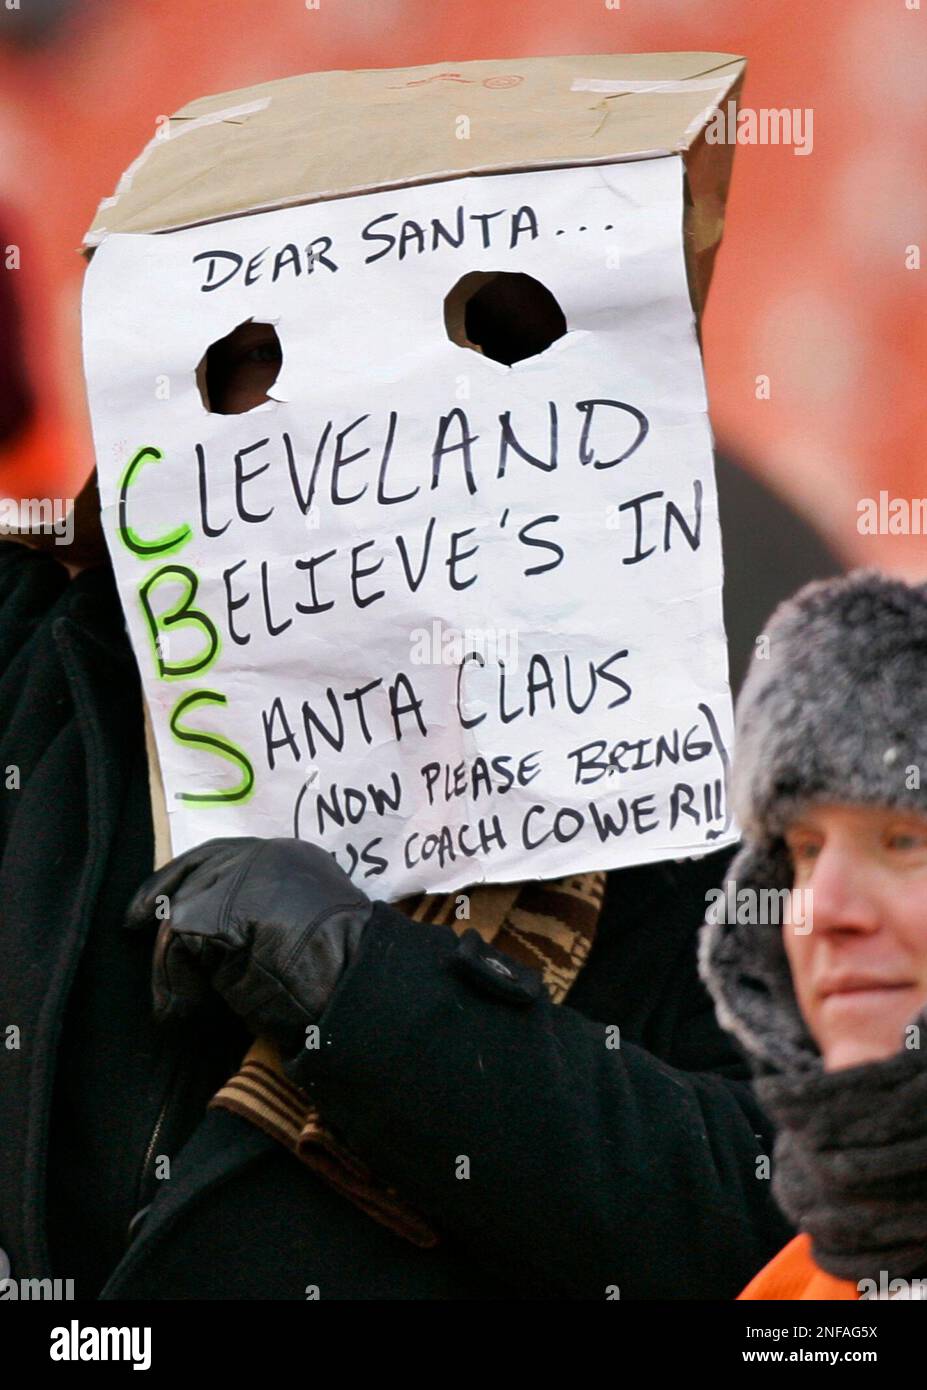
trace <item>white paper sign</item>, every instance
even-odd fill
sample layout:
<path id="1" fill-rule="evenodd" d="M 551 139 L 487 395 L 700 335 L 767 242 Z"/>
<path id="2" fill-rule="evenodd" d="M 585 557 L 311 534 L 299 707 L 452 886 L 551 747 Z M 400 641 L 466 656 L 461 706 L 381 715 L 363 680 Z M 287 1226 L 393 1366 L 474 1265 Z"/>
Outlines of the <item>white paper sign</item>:
<path id="1" fill-rule="evenodd" d="M 322 844 L 376 898 L 703 854 L 736 838 L 723 789 L 732 724 L 721 603 L 722 570 L 710 425 L 681 244 L 684 169 L 677 156 L 644 161 L 461 179 L 242 217 L 164 235 L 110 235 L 89 265 L 84 302 L 85 357 L 106 532 L 156 734 L 175 854 L 214 835 L 296 836 Z M 445 297 L 471 271 L 528 273 L 555 295 L 569 330 L 544 351 L 509 367 L 448 338 Z M 242 414 L 209 413 L 195 373 L 208 348 L 247 320 L 275 325 L 284 360 L 270 400 Z"/>

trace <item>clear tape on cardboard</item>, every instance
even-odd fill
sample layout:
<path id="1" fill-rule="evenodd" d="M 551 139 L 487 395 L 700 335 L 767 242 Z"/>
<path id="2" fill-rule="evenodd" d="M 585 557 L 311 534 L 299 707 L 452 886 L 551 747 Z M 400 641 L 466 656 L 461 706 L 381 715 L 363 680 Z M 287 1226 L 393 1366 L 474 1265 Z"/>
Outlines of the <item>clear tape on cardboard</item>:
<path id="1" fill-rule="evenodd" d="M 609 95 L 659 93 L 664 94 L 685 94 L 701 91 L 725 92 L 730 84 L 730 74 L 727 78 L 716 76 L 668 81 L 613 79 L 575 78 L 570 87 L 570 91 L 577 92 L 583 91 Z"/>
<path id="2" fill-rule="evenodd" d="M 167 137 L 172 141 L 187 135 L 198 129 L 224 121 L 232 121 L 264 109 L 270 105 L 271 98 L 267 97 L 225 108 L 196 118 L 170 117 L 170 123 L 179 122 L 176 129 L 168 128 L 170 132 L 168 136 L 157 134 L 150 139 L 137 157 L 122 174 L 113 195 L 102 199 L 97 210 L 114 206 L 123 194 L 130 189 L 135 176 L 157 145 Z"/>

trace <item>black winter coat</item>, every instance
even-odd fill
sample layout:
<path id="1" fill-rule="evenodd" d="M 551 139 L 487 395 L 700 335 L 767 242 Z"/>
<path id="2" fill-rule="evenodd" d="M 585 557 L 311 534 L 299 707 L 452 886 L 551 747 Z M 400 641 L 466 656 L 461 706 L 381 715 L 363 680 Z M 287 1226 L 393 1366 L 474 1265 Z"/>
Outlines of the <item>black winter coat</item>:
<path id="1" fill-rule="evenodd" d="M 139 682 L 111 572 L 100 568 L 69 582 L 63 567 L 12 542 L 0 542 L 0 1141 L 0 1241 L 14 1277 L 74 1278 L 78 1298 L 154 1298 L 343 1299 L 608 1298 L 731 1298 L 793 1233 L 776 1210 L 756 1158 L 770 1149 L 769 1127 L 752 1096 L 742 1055 L 719 1029 L 695 968 L 695 942 L 708 888 L 719 882 L 731 852 L 613 872 L 593 952 L 564 1006 L 536 996 L 519 973 L 506 991 L 480 957 L 465 959 L 450 929 L 413 929 L 395 910 L 382 904 L 327 1013 L 311 1085 L 326 1121 L 444 1233 L 438 1247 L 424 1252 L 372 1221 L 247 1121 L 205 1104 L 238 1065 L 249 1041 L 237 1020 L 179 1035 L 161 1034 L 150 1018 L 151 937 L 122 929 L 124 906 L 152 866 L 153 846 Z M 609 1023 L 621 1028 L 620 1050 L 604 1045 Z M 160 1155 L 170 1156 L 170 1178 L 157 1176 Z"/>

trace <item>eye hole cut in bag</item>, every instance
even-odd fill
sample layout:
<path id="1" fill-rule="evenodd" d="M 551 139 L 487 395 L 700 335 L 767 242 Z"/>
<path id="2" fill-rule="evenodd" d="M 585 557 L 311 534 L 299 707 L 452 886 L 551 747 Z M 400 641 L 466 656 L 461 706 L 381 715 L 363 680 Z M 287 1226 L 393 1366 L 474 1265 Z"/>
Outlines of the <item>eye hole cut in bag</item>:
<path id="1" fill-rule="evenodd" d="M 450 340 L 459 346 L 468 348 L 508 366 L 541 353 L 566 334 L 567 325 L 564 313 L 552 292 L 541 282 L 526 273 L 473 271 L 462 276 L 446 296 L 444 307 L 445 326 Z"/>

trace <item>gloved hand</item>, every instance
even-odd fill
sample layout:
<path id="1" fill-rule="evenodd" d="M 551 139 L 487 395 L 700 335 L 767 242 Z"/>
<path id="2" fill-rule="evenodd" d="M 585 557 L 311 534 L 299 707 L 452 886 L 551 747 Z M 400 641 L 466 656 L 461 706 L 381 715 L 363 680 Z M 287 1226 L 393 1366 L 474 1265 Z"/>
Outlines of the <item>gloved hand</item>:
<path id="1" fill-rule="evenodd" d="M 326 850 L 296 839 L 219 838 L 194 847 L 157 871 L 141 886 L 129 906 L 125 926 L 136 929 L 160 922 L 155 948 L 152 979 L 155 1017 L 161 1020 L 190 1018 L 209 1004 L 209 991 L 216 991 L 254 1034 L 276 1042 L 285 1054 L 304 1048 L 306 1026 L 319 1020 L 337 984 L 355 954 L 374 905 L 350 880 Z"/>

